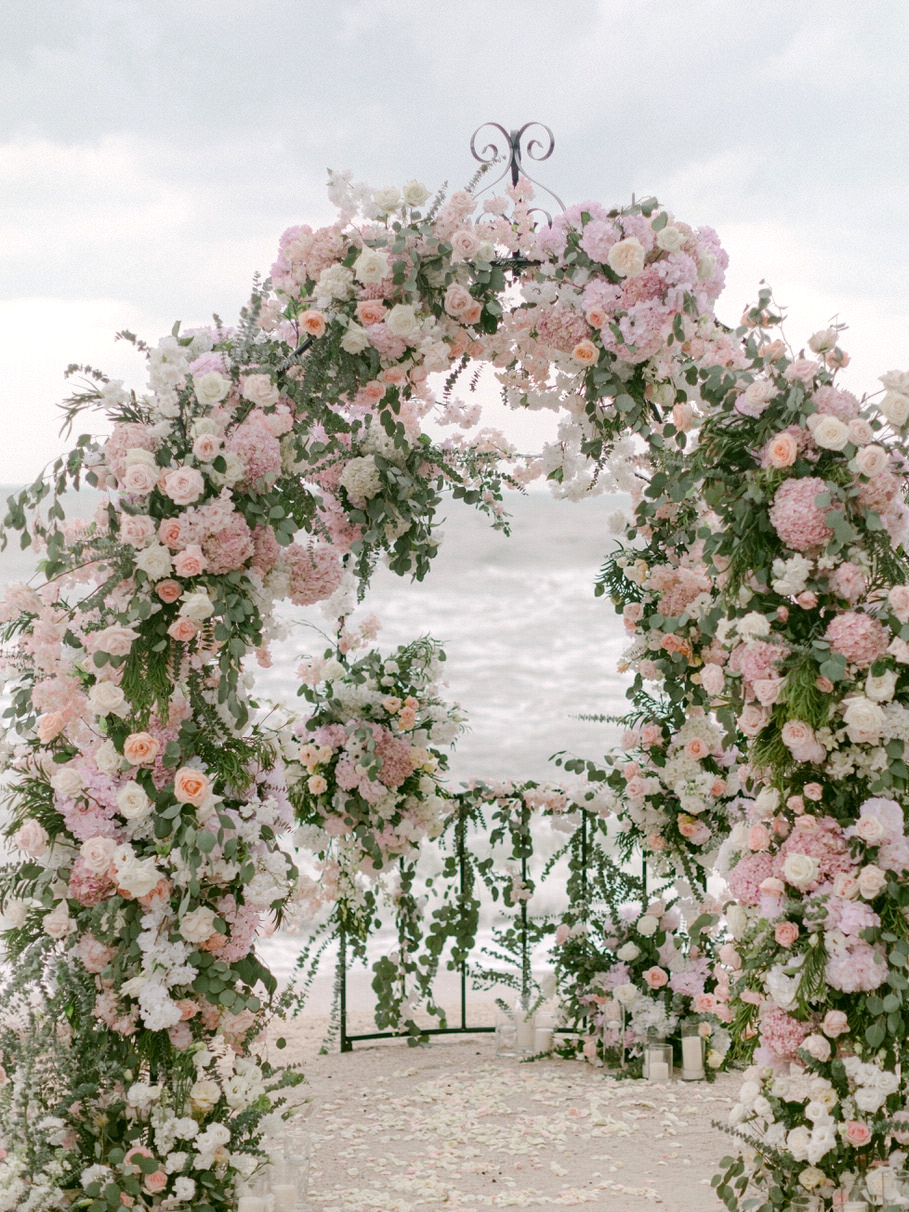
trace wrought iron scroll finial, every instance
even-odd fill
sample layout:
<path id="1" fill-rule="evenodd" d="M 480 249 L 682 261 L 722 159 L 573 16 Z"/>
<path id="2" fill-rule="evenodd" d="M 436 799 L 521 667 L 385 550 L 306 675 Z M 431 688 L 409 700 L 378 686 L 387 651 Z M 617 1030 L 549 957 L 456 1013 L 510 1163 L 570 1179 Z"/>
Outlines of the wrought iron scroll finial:
<path id="1" fill-rule="evenodd" d="M 564 203 L 553 191 L 544 186 L 529 174 L 524 167 L 524 158 L 540 162 L 548 159 L 554 149 L 554 137 L 550 127 L 538 122 L 528 122 L 519 129 L 508 131 L 499 123 L 487 122 L 478 127 L 471 137 L 470 147 L 473 157 L 484 166 L 490 166 L 507 161 L 505 169 L 482 192 L 486 192 L 510 174 L 512 186 L 516 186 L 522 175 L 552 197 L 561 209 L 565 209 Z M 532 131 L 545 132 L 545 142 Z M 552 218 L 544 210 L 549 222 Z"/>

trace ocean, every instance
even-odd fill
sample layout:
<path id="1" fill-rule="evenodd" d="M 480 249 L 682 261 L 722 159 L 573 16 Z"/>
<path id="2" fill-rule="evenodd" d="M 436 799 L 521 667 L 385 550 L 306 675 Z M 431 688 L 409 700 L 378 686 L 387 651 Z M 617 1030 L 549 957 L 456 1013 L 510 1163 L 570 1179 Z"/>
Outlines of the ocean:
<path id="1" fill-rule="evenodd" d="M 447 696 L 460 704 L 468 718 L 468 730 L 459 740 L 451 762 L 450 781 L 528 779 L 558 783 L 561 773 L 549 759 L 560 750 L 597 760 L 618 738 L 617 726 L 579 718 L 585 716 L 622 714 L 626 681 L 615 670 L 626 641 L 623 626 L 608 599 L 594 597 L 593 586 L 600 564 L 615 542 L 606 521 L 622 500 L 605 495 L 578 502 L 554 499 L 544 491 L 511 494 L 506 502 L 513 523 L 510 537 L 492 529 L 487 519 L 461 502 L 447 501 L 442 545 L 430 573 L 423 583 L 409 582 L 380 567 L 357 616 L 374 612 L 382 624 L 376 643 L 384 651 L 428 633 L 446 648 Z M 256 690 L 264 699 L 298 705 L 295 670 L 301 656 L 321 652 L 326 642 L 312 628 L 326 625 L 317 608 L 306 612 L 282 609 L 288 635 L 274 646 L 272 668 L 256 671 Z M 278 936 L 262 944 L 262 955 L 279 976 L 289 973 L 301 940 Z M 8 548 L 0 557 L 0 585 L 30 576 L 34 564 L 30 553 Z M 86 493 L 73 503 L 72 513 L 90 513 L 98 497 Z"/>

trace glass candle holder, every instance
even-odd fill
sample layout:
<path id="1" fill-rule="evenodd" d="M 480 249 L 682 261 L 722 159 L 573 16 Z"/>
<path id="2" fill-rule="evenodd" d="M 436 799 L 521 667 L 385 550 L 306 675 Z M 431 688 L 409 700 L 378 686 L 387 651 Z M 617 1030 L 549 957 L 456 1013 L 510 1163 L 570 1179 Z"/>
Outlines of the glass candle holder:
<path id="1" fill-rule="evenodd" d="M 496 1011 L 495 1036 L 496 1055 L 502 1057 L 509 1057 L 517 1055 L 517 1024 L 514 1012 L 510 1009 L 497 1006 Z"/>
<path id="2" fill-rule="evenodd" d="M 648 1080 L 656 1082 L 667 1081 L 671 1079 L 673 1072 L 673 1055 L 672 1046 L 662 1041 L 648 1041 L 644 1047 L 643 1058 L 643 1077 Z"/>
<path id="3" fill-rule="evenodd" d="M 682 1080 L 701 1080 L 705 1079 L 704 1058 L 704 1042 L 699 1030 L 699 1023 L 693 1019 L 686 1019 L 681 1026 L 682 1070 L 681 1074 Z"/>

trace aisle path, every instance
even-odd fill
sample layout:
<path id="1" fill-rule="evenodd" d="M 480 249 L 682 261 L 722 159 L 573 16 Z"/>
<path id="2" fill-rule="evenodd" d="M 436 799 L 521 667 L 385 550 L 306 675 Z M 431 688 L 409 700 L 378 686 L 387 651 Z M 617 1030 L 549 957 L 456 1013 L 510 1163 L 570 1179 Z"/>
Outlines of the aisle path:
<path id="1" fill-rule="evenodd" d="M 658 1207 L 668 1212 L 713 1212 L 721 1207 L 708 1184 L 718 1158 L 729 1151 L 730 1139 L 710 1126 L 711 1118 L 725 1120 L 740 1079 L 727 1076 L 712 1084 L 674 1082 L 661 1085 L 615 1079 L 580 1062 L 548 1060 L 527 1063 L 494 1057 L 492 1037 L 479 1036 L 412 1050 L 397 1042 L 306 1058 L 307 1092 L 313 1100 L 310 1205 L 312 1212 L 472 1212 L 493 1208 L 556 1208 L 586 1206 L 625 1212 Z"/>

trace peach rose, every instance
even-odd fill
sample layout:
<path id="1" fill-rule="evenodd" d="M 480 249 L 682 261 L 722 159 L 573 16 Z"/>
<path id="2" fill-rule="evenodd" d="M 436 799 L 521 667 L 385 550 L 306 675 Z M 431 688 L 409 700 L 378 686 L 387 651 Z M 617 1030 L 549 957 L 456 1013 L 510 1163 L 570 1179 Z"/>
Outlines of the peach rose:
<path id="1" fill-rule="evenodd" d="M 895 585 L 888 591 L 888 604 L 901 623 L 909 623 L 909 585 Z"/>
<path id="2" fill-rule="evenodd" d="M 360 323 L 366 326 L 382 322 L 386 312 L 385 304 L 380 300 L 368 299 L 359 301 L 356 308 L 357 319 Z"/>
<path id="3" fill-rule="evenodd" d="M 785 468 L 793 465 L 798 457 L 798 443 L 791 433 L 783 432 L 778 434 L 768 442 L 765 448 L 764 456 L 766 465 L 773 468 Z"/>
<path id="4" fill-rule="evenodd" d="M 318 338 L 324 335 L 326 328 L 326 322 L 325 317 L 321 312 L 314 310 L 307 310 L 302 313 L 298 319 L 301 331 L 310 336 Z"/>
<path id="5" fill-rule="evenodd" d="M 699 760 L 709 755 L 709 749 L 703 738 L 695 737 L 686 744 L 684 752 L 689 757 Z"/>
<path id="6" fill-rule="evenodd" d="M 204 802 L 210 792 L 210 782 L 207 776 L 201 771 L 192 767 L 183 767 L 177 771 L 174 780 L 174 794 L 178 802 L 191 804 L 197 807 Z"/>
<path id="7" fill-rule="evenodd" d="M 799 927 L 795 922 L 787 920 L 776 923 L 774 931 L 774 938 L 778 945 L 787 948 L 791 947 L 799 935 Z"/>
<path id="8" fill-rule="evenodd" d="M 590 339 L 584 339 L 576 345 L 572 351 L 572 356 L 574 360 L 582 366 L 588 367 L 597 363 L 599 354 L 596 346 Z"/>
<path id="9" fill-rule="evenodd" d="M 483 309 L 481 302 L 475 299 L 463 312 L 461 317 L 464 323 L 473 325 L 477 323 L 481 317 Z"/>
<path id="10" fill-rule="evenodd" d="M 130 764 L 136 766 L 153 764 L 160 749 L 159 742 L 147 732 L 139 732 L 127 736 L 123 746 L 123 756 Z"/>
<path id="11" fill-rule="evenodd" d="M 60 734 L 66 724 L 62 712 L 54 711 L 46 713 L 39 717 L 37 724 L 37 735 L 41 744 L 46 744 Z"/>
<path id="12" fill-rule="evenodd" d="M 605 326 L 609 318 L 608 312 L 602 306 L 593 306 L 587 310 L 585 317 L 588 323 L 594 328 L 601 329 Z"/>

